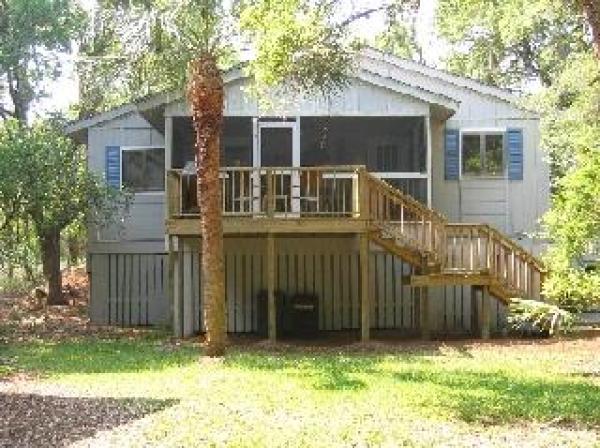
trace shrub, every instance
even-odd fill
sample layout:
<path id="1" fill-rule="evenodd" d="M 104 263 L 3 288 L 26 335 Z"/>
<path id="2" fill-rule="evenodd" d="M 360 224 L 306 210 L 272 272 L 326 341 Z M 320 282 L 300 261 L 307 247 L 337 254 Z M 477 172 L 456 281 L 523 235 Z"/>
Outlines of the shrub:
<path id="1" fill-rule="evenodd" d="M 539 301 L 516 298 L 511 300 L 509 308 L 508 323 L 509 331 L 516 333 L 522 336 L 552 336 L 556 334 L 560 331 L 567 331 L 572 327 L 573 317 L 571 313 L 555 305 Z"/>

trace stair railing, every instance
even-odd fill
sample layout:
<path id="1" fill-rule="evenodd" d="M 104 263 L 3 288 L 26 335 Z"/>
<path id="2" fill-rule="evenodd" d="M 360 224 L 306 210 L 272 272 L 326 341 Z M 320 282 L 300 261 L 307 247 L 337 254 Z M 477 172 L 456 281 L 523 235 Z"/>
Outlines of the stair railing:
<path id="1" fill-rule="evenodd" d="M 445 255 L 446 244 L 445 239 L 445 231 L 446 219 L 439 213 L 367 172 L 365 168 L 361 168 L 359 172 L 361 189 L 361 218 L 368 220 L 382 231 L 391 233 L 402 244 L 437 259 L 443 259 Z"/>
<path id="2" fill-rule="evenodd" d="M 448 223 L 446 227 L 448 245 L 445 259 L 443 265 L 447 271 L 487 271 L 498 287 L 500 287 L 507 293 L 533 298 L 539 298 L 541 294 L 541 287 L 546 270 L 541 262 L 528 251 L 500 232 L 488 225 L 482 224 Z"/>
<path id="3" fill-rule="evenodd" d="M 538 299 L 541 295 L 541 288 L 546 271 L 542 263 L 528 251 L 503 234 L 486 224 L 449 223 L 444 216 L 367 172 L 363 166 L 359 170 L 359 182 L 361 190 L 360 209 L 360 217 L 369 221 L 379 229 L 380 234 L 389 233 L 401 245 L 416 250 L 433 259 L 439 264 L 441 270 L 467 273 L 472 272 L 488 272 L 496 288 L 502 288 L 504 294 L 513 294 Z"/>

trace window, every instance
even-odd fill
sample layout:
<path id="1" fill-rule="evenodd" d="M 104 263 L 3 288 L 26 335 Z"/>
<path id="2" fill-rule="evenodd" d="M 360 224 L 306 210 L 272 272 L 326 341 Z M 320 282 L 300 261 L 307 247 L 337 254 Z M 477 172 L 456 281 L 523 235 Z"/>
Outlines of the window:
<path id="1" fill-rule="evenodd" d="M 160 192 L 164 191 L 164 171 L 165 167 L 164 156 L 164 148 L 123 148 L 122 155 L 122 185 L 137 193 L 142 192 Z"/>
<path id="2" fill-rule="evenodd" d="M 462 135 L 462 171 L 463 175 L 474 176 L 502 176 L 504 173 L 504 134 L 501 132 L 488 132 L 484 133 L 474 132 L 464 132 Z"/>

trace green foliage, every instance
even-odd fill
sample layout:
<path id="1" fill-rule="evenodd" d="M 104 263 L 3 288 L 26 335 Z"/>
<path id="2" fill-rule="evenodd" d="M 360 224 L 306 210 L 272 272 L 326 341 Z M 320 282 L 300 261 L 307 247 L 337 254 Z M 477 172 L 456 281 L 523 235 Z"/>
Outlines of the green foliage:
<path id="1" fill-rule="evenodd" d="M 545 259 L 550 269 L 550 276 L 544 285 L 545 295 L 564 306 L 580 309 L 600 305 L 600 274 L 594 271 L 586 272 L 583 259 L 590 245 L 600 238 L 600 124 L 598 117 L 600 102 L 599 63 L 590 51 L 584 53 L 574 54 L 565 61 L 564 69 L 555 79 L 551 86 L 529 99 L 529 104 L 541 111 L 542 120 L 542 145 L 549 154 L 553 184 L 552 208 L 544 218 L 544 226 L 552 244 Z"/>
<path id="2" fill-rule="evenodd" d="M 536 1 L 518 0 L 440 0 L 437 13 L 437 21 L 439 32 L 451 45 L 451 54 L 447 61 L 448 68 L 455 73 L 479 79 L 490 84 L 502 86 L 515 86 L 528 79 L 537 78 L 545 85 L 551 84 L 553 77 L 561 72 L 564 60 L 572 53 L 585 50 L 588 46 L 584 30 L 584 20 L 568 3 L 557 0 L 540 0 Z"/>
<path id="3" fill-rule="evenodd" d="M 2 210 L 7 210 L 7 223 L 15 217 L 30 221 L 38 237 L 53 231 L 60 231 L 75 221 L 85 217 L 95 222 L 102 222 L 112 217 L 116 208 L 120 208 L 124 200 L 120 192 L 106 185 L 103 179 L 87 170 L 85 148 L 81 145 L 76 144 L 55 127 L 47 123 L 40 122 L 31 127 L 25 127 L 13 120 L 7 120 L 0 125 L 0 180 L 2 184 L 0 202 Z"/>
<path id="4" fill-rule="evenodd" d="M 5 264 L 12 270 L 16 267 L 26 270 L 39 265 L 39 242 L 48 235 L 58 235 L 67 227 L 80 225 L 84 222 L 102 223 L 111 221 L 118 211 L 127 206 L 130 197 L 106 185 L 103 179 L 87 171 L 85 148 L 64 136 L 58 128 L 48 123 L 37 123 L 28 128 L 15 120 L 6 120 L 0 124 L 0 211 L 0 240 L 8 242 L 0 253 Z"/>
<path id="5" fill-rule="evenodd" d="M 570 267 L 564 268 L 556 267 L 551 273 L 549 277 L 544 284 L 544 294 L 550 299 L 556 302 L 561 306 L 576 311 L 583 311 L 593 309 L 597 309 L 600 303 L 600 275 L 596 272 L 589 272 L 583 269 Z M 550 258 L 549 266 L 555 266 L 554 261 Z"/>
<path id="6" fill-rule="evenodd" d="M 376 36 L 374 44 L 377 48 L 400 57 L 420 61 L 422 58 L 422 49 L 417 39 L 416 29 L 417 27 L 417 6 L 414 1 L 406 1 L 395 5 L 387 11 L 386 28 L 383 32 Z"/>
<path id="7" fill-rule="evenodd" d="M 573 317 L 571 313 L 554 305 L 545 302 L 523 299 L 512 299 L 509 308 L 508 323 L 510 331 L 522 334 L 540 334 L 552 336 L 561 331 L 567 331 L 572 327 L 573 321 Z"/>
<path id="8" fill-rule="evenodd" d="M 555 245 L 550 252 L 557 260 L 562 260 L 566 263 L 562 266 L 555 263 L 555 267 L 567 267 L 571 265 L 570 261 L 582 255 L 587 248 L 588 244 L 600 235 L 600 151 L 594 151 L 587 153 L 581 153 L 577 155 L 575 164 L 566 175 L 558 180 L 553 200 L 553 208 L 547 215 L 545 220 Z"/>
<path id="9" fill-rule="evenodd" d="M 290 92 L 313 93 L 331 92 L 346 85 L 351 64 L 352 42 L 348 35 L 347 27 L 332 23 L 335 11 L 334 6 L 336 2 L 325 2 L 316 7 L 311 7 L 312 2 L 304 0 L 285 0 L 274 2 L 266 0 L 248 2 L 241 10 L 240 25 L 246 36 L 252 41 L 255 56 L 249 64 L 249 71 L 253 74 L 258 92 L 285 85 Z"/>
<path id="10" fill-rule="evenodd" d="M 206 51 L 216 57 L 224 70 L 238 61 L 237 50 L 250 50 L 254 56 L 248 67 L 249 74 L 255 80 L 254 91 L 262 100 L 266 91 L 284 86 L 292 93 L 320 93 L 335 90 L 346 84 L 355 42 L 349 37 L 348 26 L 352 21 L 334 20 L 339 14 L 339 2 L 316 2 L 309 0 L 288 0 L 275 2 L 268 0 L 249 0 L 234 2 L 229 9 L 221 1 L 177 0 L 150 0 L 142 2 L 100 2 L 94 17 L 93 26 L 84 39 L 81 52 L 84 56 L 77 68 L 82 81 L 82 100 L 77 113 L 83 116 L 152 94 L 167 91 L 181 91 L 187 82 L 189 60 Z M 247 43 L 251 48 L 243 48 Z"/>
<path id="11" fill-rule="evenodd" d="M 7 0 L 0 3 L 0 79 L 7 84 L 8 97 L 12 103 L 12 107 L 2 105 L 2 97 L 0 97 L 0 118 L 12 116 L 22 121 L 26 120 L 27 113 L 32 102 L 43 94 L 43 85 L 60 74 L 60 59 L 57 55 L 68 51 L 74 38 L 77 37 L 85 24 L 85 15 L 75 0 Z"/>
<path id="12" fill-rule="evenodd" d="M 8 275 L 0 270 L 0 294 L 18 297 L 22 297 L 30 293 L 33 289 L 41 284 L 42 280 L 41 272 L 37 271 L 32 278 L 28 278 L 18 272 L 13 273 L 13 275 Z M 36 264 L 38 261 L 36 258 Z M 0 329 L 0 335 L 2 332 Z"/>
<path id="13" fill-rule="evenodd" d="M 84 38 L 81 50 L 83 57 L 77 68 L 82 83 L 82 93 L 77 112 L 79 116 L 85 116 L 110 108 L 128 101 L 134 101 L 151 94 L 182 90 L 187 80 L 189 61 L 203 51 L 210 51 L 219 57 L 224 68 L 233 63 L 231 44 L 232 18 L 221 2 L 214 0 L 149 0 L 136 2 L 102 1 L 97 5 L 92 26 Z"/>
<path id="14" fill-rule="evenodd" d="M 600 151 L 600 123 L 597 118 L 600 101 L 600 67 L 598 61 L 590 51 L 570 55 L 564 62 L 564 68 L 554 79 L 552 85 L 528 99 L 529 105 L 539 110 L 542 118 L 541 125 L 542 145 L 549 153 L 553 169 L 553 178 L 558 179 L 570 169 L 576 167 L 578 162 L 577 155 L 591 152 Z"/>

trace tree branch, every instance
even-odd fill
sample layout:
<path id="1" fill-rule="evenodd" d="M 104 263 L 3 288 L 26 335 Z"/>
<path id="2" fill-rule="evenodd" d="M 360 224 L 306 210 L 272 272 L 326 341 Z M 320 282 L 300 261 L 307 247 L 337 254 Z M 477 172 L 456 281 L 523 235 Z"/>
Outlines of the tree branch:
<path id="1" fill-rule="evenodd" d="M 15 115 L 14 111 L 9 110 L 4 107 L 5 106 L 0 105 L 0 118 L 5 119 L 9 117 L 14 117 Z"/>
<path id="2" fill-rule="evenodd" d="M 394 6 L 390 4 L 384 4 L 386 5 L 381 5 L 377 7 L 369 8 L 365 10 L 356 13 L 350 16 L 343 21 L 338 25 L 341 29 L 342 28 L 346 27 L 356 21 L 366 17 L 377 12 L 387 10 Z"/>

